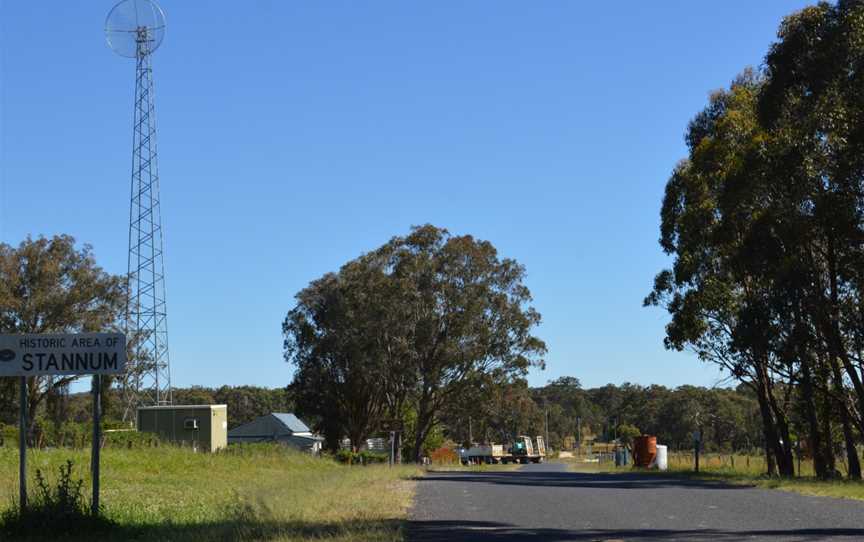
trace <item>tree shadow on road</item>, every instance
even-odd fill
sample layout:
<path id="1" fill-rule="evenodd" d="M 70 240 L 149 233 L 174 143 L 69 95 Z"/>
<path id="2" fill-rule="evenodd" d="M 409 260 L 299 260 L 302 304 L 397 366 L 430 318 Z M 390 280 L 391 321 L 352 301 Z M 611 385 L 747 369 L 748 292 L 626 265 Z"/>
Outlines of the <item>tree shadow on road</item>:
<path id="1" fill-rule="evenodd" d="M 562 487 L 596 489 L 638 489 L 653 490 L 666 487 L 679 488 L 735 490 L 751 488 L 754 486 L 739 484 L 730 484 L 719 481 L 696 479 L 671 475 L 635 473 L 617 473 L 613 474 L 597 473 L 584 473 L 552 471 L 544 472 L 516 471 L 514 472 L 465 473 L 452 473 L 430 474 L 417 480 L 423 482 L 456 482 L 460 483 L 471 482 L 540 487 Z"/>
<path id="2" fill-rule="evenodd" d="M 266 519 L 227 518 L 223 520 L 196 522 L 170 522 L 136 525 L 109 525 L 96 531 L 19 533 L 12 534 L 6 533 L 0 534 L 1 541 L 40 542 L 165 542 L 218 542 L 308 540 L 341 542 L 361 540 L 396 540 L 404 527 L 403 520 L 353 520 L 337 522 L 296 521 L 285 521 Z"/>
<path id="3" fill-rule="evenodd" d="M 553 541 L 609 541 L 632 540 L 726 541 L 741 540 L 769 540 L 773 539 L 798 542 L 832 539 L 864 540 L 864 529 L 800 529 L 778 530 L 732 530 L 704 529 L 693 530 L 641 529 L 592 529 L 582 530 L 542 529 L 528 529 L 502 523 L 475 521 L 411 521 L 408 527 L 408 540 L 412 542 L 440 541 L 455 542 L 502 542 L 509 541 L 530 542 Z"/>

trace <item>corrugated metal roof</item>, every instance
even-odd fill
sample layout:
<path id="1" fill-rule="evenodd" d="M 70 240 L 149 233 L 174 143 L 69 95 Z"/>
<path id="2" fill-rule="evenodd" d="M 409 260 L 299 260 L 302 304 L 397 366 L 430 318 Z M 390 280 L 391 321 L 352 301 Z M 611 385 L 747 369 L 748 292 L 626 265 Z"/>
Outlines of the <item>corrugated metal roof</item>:
<path id="1" fill-rule="evenodd" d="M 292 413 L 272 413 L 271 415 L 278 419 L 283 424 L 293 433 L 310 432 L 310 429 Z"/>
<path id="2" fill-rule="evenodd" d="M 227 405 L 223 404 L 203 404 L 199 405 L 169 405 L 147 406 L 140 406 L 136 408 L 139 410 L 179 410 L 183 409 L 187 410 L 194 409 L 218 409 L 227 408 Z"/>

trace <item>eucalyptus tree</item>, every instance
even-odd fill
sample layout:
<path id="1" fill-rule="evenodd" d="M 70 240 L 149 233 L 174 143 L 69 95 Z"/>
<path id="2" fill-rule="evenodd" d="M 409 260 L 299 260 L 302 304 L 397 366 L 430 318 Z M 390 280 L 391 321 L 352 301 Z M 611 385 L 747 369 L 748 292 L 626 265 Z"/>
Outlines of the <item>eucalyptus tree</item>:
<path id="1" fill-rule="evenodd" d="M 713 93 L 709 104 L 689 125 L 687 135 L 689 158 L 677 166 L 667 185 L 661 213 L 661 246 L 666 253 L 675 256 L 673 267 L 656 276 L 654 290 L 645 300 L 646 305 L 664 305 L 672 316 L 664 343 L 669 348 L 694 350 L 700 359 L 718 364 L 755 390 L 762 413 L 769 470 L 776 464 L 781 475 L 792 475 L 792 453 L 787 416 L 775 392 L 776 375 L 772 344 L 776 335 L 769 301 L 771 294 L 769 285 L 750 272 L 753 254 L 759 252 L 760 238 L 759 215 L 752 212 L 747 198 L 758 178 L 767 172 L 761 155 L 766 135 L 759 124 L 757 114 L 758 96 L 764 80 L 750 70 L 734 81 L 729 90 Z"/>
<path id="2" fill-rule="evenodd" d="M 500 258 L 494 246 L 487 241 L 478 240 L 469 235 L 453 236 L 445 229 L 424 225 L 413 229 L 408 236 L 394 238 L 376 252 L 387 259 L 387 274 L 402 290 L 403 315 L 407 323 L 406 352 L 417 378 L 411 397 L 413 409 L 417 417 L 411 450 L 415 460 L 419 460 L 424 440 L 434 426 L 440 422 L 439 414 L 448 402 L 470 389 L 482 376 L 497 372 L 512 377 L 525 375 L 530 366 L 542 366 L 546 345 L 531 333 L 540 321 L 540 315 L 531 305 L 531 294 L 524 282 L 526 269 L 513 259 Z"/>
<path id="3" fill-rule="evenodd" d="M 302 412 L 320 417 L 328 446 L 334 449 L 344 433 L 355 450 L 363 447 L 368 436 L 378 428 L 386 408 L 385 387 L 383 383 L 388 376 L 382 363 L 382 351 L 378 338 L 383 328 L 381 313 L 388 308 L 377 303 L 376 297 L 382 276 L 379 270 L 358 259 L 345 264 L 338 273 L 328 273 L 297 294 L 297 304 L 287 315 L 283 323 L 285 358 L 296 366 L 292 391 Z"/>
<path id="4" fill-rule="evenodd" d="M 864 53 L 864 4 L 845 0 L 833 5 L 822 3 L 787 16 L 768 55 L 763 73 L 747 72 L 727 90 L 714 95 L 709 106 L 692 121 L 687 134 L 689 157 L 677 167 L 668 184 L 661 214 L 661 247 L 676 258 L 673 269 L 661 272 L 646 303 L 665 305 L 672 316 L 665 343 L 672 348 L 694 348 L 701 357 L 726 367 L 736 377 L 754 387 L 762 411 L 766 444 L 782 475 L 792 474 L 790 415 L 792 406 L 799 413 L 798 429 L 806 433 L 817 473 L 825 478 L 834 474 L 834 423 L 841 425 L 851 477 L 861 477 L 855 446 L 864 428 L 864 366 L 862 356 L 862 277 L 864 273 L 864 143 L 864 75 L 861 70 Z"/>
<path id="5" fill-rule="evenodd" d="M 0 243 L 0 333 L 65 333 L 115 331 L 122 328 L 122 318 L 126 307 L 125 278 L 109 274 L 97 265 L 90 246 L 76 247 L 74 238 L 65 235 L 50 238 L 26 239 L 16 247 Z M 31 377 L 27 378 L 28 425 L 32 435 L 37 409 L 48 396 L 59 392 L 81 376 Z M 7 394 L 12 390 L 7 388 L 3 391 Z"/>
<path id="6" fill-rule="evenodd" d="M 842 426 L 852 476 L 861 477 L 855 450 L 853 424 L 859 433 L 864 431 L 864 347 L 864 296 L 864 108 L 864 4 L 857 1 L 841 1 L 835 4 L 821 3 L 790 16 L 783 22 L 778 39 L 766 58 L 766 84 L 760 98 L 760 121 L 773 135 L 770 155 L 773 165 L 786 179 L 771 201 L 788 226 L 782 229 L 784 246 L 794 258 L 799 276 L 800 320 L 812 353 L 815 385 L 824 388 L 834 400 Z"/>
<path id="7" fill-rule="evenodd" d="M 391 418 L 410 419 L 412 459 L 419 461 L 427 435 L 439 424 L 445 407 L 489 380 L 490 376 L 504 380 L 525 375 L 530 366 L 541 366 L 546 344 L 531 334 L 541 317 L 530 305 L 530 291 L 523 283 L 526 269 L 513 260 L 500 258 L 491 243 L 468 236 L 453 236 L 446 230 L 427 225 L 414 228 L 406 237 L 395 237 L 383 246 L 344 265 L 339 272 L 323 276 L 297 295 L 297 306 L 289 312 L 283 324 L 285 358 L 297 367 L 292 387 L 300 407 L 323 418 L 331 432 L 345 430 L 355 445 L 371 432 L 383 428 Z"/>

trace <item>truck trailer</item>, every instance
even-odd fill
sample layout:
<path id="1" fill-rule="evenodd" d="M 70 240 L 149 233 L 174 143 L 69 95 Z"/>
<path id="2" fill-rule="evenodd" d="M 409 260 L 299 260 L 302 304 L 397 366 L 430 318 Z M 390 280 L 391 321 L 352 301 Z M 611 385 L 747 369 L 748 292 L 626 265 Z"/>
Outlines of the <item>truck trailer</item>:
<path id="1" fill-rule="evenodd" d="M 469 448 L 459 450 L 460 460 L 464 465 L 473 464 L 498 464 L 519 463 L 523 464 L 543 462 L 546 456 L 545 442 L 542 436 L 535 437 L 534 441 L 528 436 L 518 436 L 510 446 L 492 443 L 475 445 Z"/>

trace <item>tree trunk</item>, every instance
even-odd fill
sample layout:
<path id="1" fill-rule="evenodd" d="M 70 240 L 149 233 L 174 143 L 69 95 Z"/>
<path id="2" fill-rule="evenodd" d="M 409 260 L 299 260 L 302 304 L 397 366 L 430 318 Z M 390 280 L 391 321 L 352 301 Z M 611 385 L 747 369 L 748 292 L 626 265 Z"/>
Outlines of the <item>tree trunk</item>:
<path id="1" fill-rule="evenodd" d="M 860 461 L 858 455 L 854 436 L 853 423 L 858 426 L 860 431 L 864 424 L 862 424 L 860 416 L 853 420 L 849 410 L 843 398 L 847 395 L 843 382 L 843 378 L 839 363 L 836 358 L 830 357 L 829 361 L 832 374 L 834 380 L 833 385 L 840 398 L 837 407 L 839 411 L 844 437 L 847 455 L 848 470 L 848 477 L 851 479 L 860 480 L 862 476 Z"/>
<path id="2" fill-rule="evenodd" d="M 766 442 L 766 448 L 774 452 L 778 474 L 787 477 L 794 476 L 794 463 L 789 435 L 789 428 L 784 414 L 777 404 L 773 394 L 768 373 L 764 362 L 757 361 L 757 395 L 763 420 L 763 426 Z M 769 474 L 771 465 L 769 461 Z"/>
<path id="3" fill-rule="evenodd" d="M 836 470 L 836 460 L 834 450 L 832 434 L 832 419 L 834 415 L 834 411 L 832 401 L 826 394 L 822 394 L 821 400 L 822 408 L 821 416 L 823 440 L 823 454 L 825 461 L 824 467 L 825 471 L 822 476 L 816 475 L 821 478 L 826 479 L 834 477 Z"/>
<path id="4" fill-rule="evenodd" d="M 433 397 L 430 397 L 430 392 L 424 390 L 420 398 L 417 410 L 417 417 L 415 427 L 414 441 L 411 452 L 412 458 L 417 463 L 422 462 L 422 447 L 430 429 L 433 421 Z"/>
<path id="5" fill-rule="evenodd" d="M 843 425 L 843 437 L 846 442 L 846 461 L 849 465 L 849 480 L 861 480 L 861 462 L 858 458 L 858 450 L 855 446 L 855 435 L 852 431 L 852 425 L 849 421 L 849 417 L 844 406 L 840 411 L 840 420 Z"/>
<path id="6" fill-rule="evenodd" d="M 766 457 L 766 475 L 769 477 L 774 477 L 777 473 L 776 464 L 776 460 L 774 454 L 773 449 L 766 443 L 764 450 Z"/>
<path id="7" fill-rule="evenodd" d="M 422 416 L 418 416 L 414 442 L 412 453 L 414 461 L 418 463 L 422 462 L 422 448 L 431 427 L 431 423 L 432 419 L 430 415 L 426 414 Z"/>
<path id="8" fill-rule="evenodd" d="M 813 458 L 814 470 L 818 478 L 824 479 L 829 476 L 825 459 L 822 435 L 819 424 L 817 415 L 812 378 L 809 362 L 802 358 L 801 361 L 801 393 L 802 405 L 807 423 L 809 432 L 808 446 L 812 454 Z"/>
<path id="9" fill-rule="evenodd" d="M 367 425 L 364 422 L 356 421 L 347 428 L 349 441 L 351 442 L 352 452 L 356 453 L 361 451 L 366 448 L 366 439 L 368 435 Z"/>
<path id="10" fill-rule="evenodd" d="M 848 413 L 845 405 L 841 404 L 839 408 L 845 443 L 848 468 L 848 478 L 851 480 L 861 480 L 862 476 L 860 463 L 857 451 L 853 430 L 850 422 Z"/>
<path id="11" fill-rule="evenodd" d="M 402 464 L 402 431 L 394 431 L 394 445 L 393 443 L 394 450 L 394 464 Z"/>
<path id="12" fill-rule="evenodd" d="M 779 444 L 776 429 L 768 402 L 765 396 L 765 391 L 764 387 L 761 383 L 757 382 L 757 398 L 763 423 L 763 433 L 765 441 L 765 446 L 767 473 L 770 478 L 777 474 L 776 468 L 775 452 Z"/>
<path id="13" fill-rule="evenodd" d="M 342 427 L 339 423 L 335 422 L 336 418 L 335 415 L 329 415 L 324 418 L 322 430 L 325 438 L 325 446 L 328 451 L 335 454 L 340 448 L 341 444 L 341 440 L 344 434 Z"/>
<path id="14" fill-rule="evenodd" d="M 782 413 L 776 413 L 779 437 L 781 437 L 778 443 L 780 447 L 777 449 L 778 457 L 778 472 L 780 476 L 791 477 L 795 475 L 794 465 L 793 448 L 790 436 L 788 424 Z"/>
<path id="15" fill-rule="evenodd" d="M 780 476 L 790 477 L 794 476 L 794 462 L 788 422 L 785 413 L 777 403 L 773 393 L 773 389 L 770 378 L 764 365 L 762 368 L 763 373 L 762 377 L 765 386 L 766 396 L 776 430 L 777 439 L 775 443 L 775 451 L 777 458 L 777 462 L 778 472 Z"/>
<path id="16" fill-rule="evenodd" d="M 830 282 L 830 300 L 829 304 L 830 310 L 827 320 L 824 316 L 819 319 L 822 325 L 832 364 L 837 360 L 841 362 L 851 383 L 857 398 L 859 414 L 864 416 L 864 386 L 857 369 L 850 359 L 845 347 L 843 337 L 840 328 L 840 319 L 839 296 L 836 266 L 836 257 L 833 240 L 829 238 L 828 249 L 828 259 Z"/>

